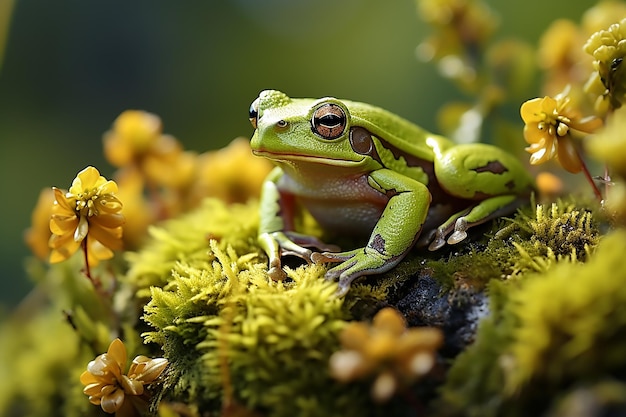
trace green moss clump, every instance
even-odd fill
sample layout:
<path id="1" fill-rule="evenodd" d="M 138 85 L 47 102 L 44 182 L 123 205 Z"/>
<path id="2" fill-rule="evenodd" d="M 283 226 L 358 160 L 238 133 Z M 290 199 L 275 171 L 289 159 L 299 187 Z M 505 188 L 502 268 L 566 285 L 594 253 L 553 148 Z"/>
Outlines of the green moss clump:
<path id="1" fill-rule="evenodd" d="M 25 320 L 15 317 L 4 323 L 0 330 L 0 364 L 0 415 L 32 417 L 48 416 L 71 417 L 98 415 L 98 409 L 90 405 L 82 391 L 82 385 L 79 381 L 79 375 L 83 372 L 88 361 L 92 359 L 90 350 L 81 348 L 79 337 L 64 320 L 62 314 L 55 309 L 45 309 L 33 317 L 29 317 Z"/>
<path id="2" fill-rule="evenodd" d="M 448 380 L 442 392 L 442 400 L 451 415 L 506 415 L 513 416 L 530 415 L 549 406 L 558 395 L 567 391 L 574 380 L 577 384 L 594 383 L 609 375 L 626 382 L 626 299 L 626 271 L 623 267 L 623 255 L 626 251 L 626 231 L 619 230 L 605 237 L 586 263 L 559 262 L 544 273 L 529 274 L 522 279 L 505 282 L 490 283 L 492 315 L 481 323 L 476 342 L 457 358 L 448 375 Z"/>
<path id="3" fill-rule="evenodd" d="M 537 204 L 534 211 L 528 208 L 517 212 L 506 227 L 501 227 L 502 222 L 496 223 L 491 233 L 487 233 L 485 239 L 469 244 L 463 253 L 454 253 L 444 259 L 430 259 L 425 264 L 433 270 L 433 275 L 442 285 L 445 290 L 463 285 L 469 285 L 476 290 L 482 290 L 491 280 L 508 278 L 532 271 L 545 271 L 559 260 L 576 261 L 584 261 L 600 240 L 599 228 L 590 209 L 580 208 L 573 202 L 559 201 L 550 205 Z"/>
<path id="4" fill-rule="evenodd" d="M 318 415 L 372 415 L 373 408 L 369 398 L 369 387 L 359 383 L 345 386 L 329 377 L 328 362 L 330 355 L 339 348 L 338 334 L 348 320 L 355 319 L 354 313 L 362 314 L 370 300 L 375 305 L 385 297 L 388 286 L 357 284 L 346 298 L 336 297 L 337 284 L 324 280 L 325 266 L 309 265 L 287 270 L 289 278 L 283 282 L 274 282 L 267 277 L 267 260 L 256 245 L 256 202 L 231 208 L 215 200 L 208 201 L 196 211 L 152 230 L 152 240 L 141 251 L 129 257 L 130 271 L 127 280 L 139 286 L 141 298 L 148 290 L 150 299 L 145 308 L 143 317 L 150 329 L 143 334 L 145 342 L 159 344 L 170 364 L 159 398 L 192 404 L 202 410 L 219 410 L 231 401 L 269 416 Z M 152 260 L 158 258 L 166 260 L 151 266 Z"/>
<path id="5" fill-rule="evenodd" d="M 538 204 L 535 209 L 534 216 L 521 212 L 514 220 L 513 226 L 516 227 L 520 238 L 514 244 L 520 254 L 515 259 L 514 269 L 515 273 L 530 271 L 545 271 L 553 264 L 559 260 L 584 261 L 600 240 L 600 231 L 592 210 L 578 207 L 574 202 L 559 201 L 548 205 Z"/>
<path id="6" fill-rule="evenodd" d="M 209 239 L 221 241 L 227 236 L 228 245 L 241 255 L 253 252 L 264 256 L 256 244 L 256 237 L 258 225 L 258 205 L 253 203 L 228 205 L 217 199 L 206 199 L 199 208 L 173 219 L 166 221 L 159 226 L 152 226 L 149 230 L 150 238 L 140 251 L 126 254 L 129 267 L 125 280 L 136 287 L 140 298 L 150 297 L 150 286 L 164 286 L 170 279 L 172 269 L 177 262 L 190 263 L 203 262 L 211 255 L 208 247 Z M 220 244 L 223 249 L 227 243 Z"/>
<path id="7" fill-rule="evenodd" d="M 200 267 L 177 263 L 173 278 L 165 288 L 152 288 L 152 301 L 146 306 L 145 320 L 156 330 L 145 333 L 146 341 L 160 344 L 171 364 L 165 387 L 164 398 L 198 404 L 201 409 L 219 410 L 223 402 L 233 400 L 249 409 L 262 410 L 267 416 L 328 415 L 338 412 L 342 415 L 363 415 L 369 405 L 368 395 L 354 388 L 346 387 L 331 379 L 327 369 L 329 356 L 338 348 L 338 334 L 349 315 L 342 298 L 335 297 L 336 284 L 323 279 L 324 268 L 316 266 L 302 267 L 288 272 L 290 280 L 281 284 L 267 280 L 265 264 L 254 262 L 255 255 L 239 257 L 234 250 L 221 251 L 215 241 L 211 247 L 216 260 Z M 227 399 L 230 392 L 234 398 Z"/>

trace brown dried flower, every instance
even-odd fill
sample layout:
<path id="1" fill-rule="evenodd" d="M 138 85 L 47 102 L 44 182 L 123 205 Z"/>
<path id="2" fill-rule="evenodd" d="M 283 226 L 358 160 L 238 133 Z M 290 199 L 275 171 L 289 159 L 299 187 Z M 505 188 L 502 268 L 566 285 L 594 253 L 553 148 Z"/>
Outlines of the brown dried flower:
<path id="1" fill-rule="evenodd" d="M 347 325 L 340 336 L 343 350 L 334 353 L 330 359 L 330 370 L 333 377 L 343 382 L 351 381 L 371 376 L 375 377 L 372 389 L 372 396 L 376 401 L 383 402 L 387 400 L 402 386 L 407 385 L 431 371 L 436 361 L 436 351 L 443 342 L 442 332 L 435 328 L 407 328 L 407 324 L 401 314 L 393 308 L 384 308 L 377 313 L 371 325 L 361 322 L 354 322 Z"/>
<path id="2" fill-rule="evenodd" d="M 126 366 L 127 358 L 126 348 L 120 339 L 115 339 L 110 345 L 107 352 L 98 356 L 88 364 L 86 371 L 81 374 L 80 380 L 85 386 L 83 392 L 89 396 L 89 401 L 95 405 L 100 405 L 103 410 L 108 413 L 115 413 L 117 417 L 127 417 L 137 415 L 147 407 L 149 397 L 143 386 L 153 383 L 161 374 L 167 366 L 168 361 L 163 358 L 152 359 L 145 356 L 137 356 L 132 362 L 127 374 L 122 373 Z"/>

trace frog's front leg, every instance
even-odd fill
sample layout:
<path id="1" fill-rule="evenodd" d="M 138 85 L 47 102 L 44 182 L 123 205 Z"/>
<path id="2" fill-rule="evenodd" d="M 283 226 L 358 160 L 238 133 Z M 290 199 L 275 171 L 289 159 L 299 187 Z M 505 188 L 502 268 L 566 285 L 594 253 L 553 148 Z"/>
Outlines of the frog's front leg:
<path id="1" fill-rule="evenodd" d="M 426 218 L 431 200 L 431 195 L 426 185 L 391 170 L 381 169 L 371 173 L 368 179 L 369 184 L 378 191 L 390 197 L 382 214 L 373 230 L 366 247 L 339 253 L 314 253 L 311 257 L 314 263 L 329 262 L 342 262 L 334 267 L 325 274 L 327 279 L 339 279 L 339 294 L 345 294 L 349 289 L 351 282 L 360 276 L 381 273 L 389 270 L 399 263 L 414 244 L 420 233 Z"/>
<path id="2" fill-rule="evenodd" d="M 293 228 L 294 200 L 281 193 L 277 185 L 278 181 L 284 174 L 280 168 L 275 168 L 267 177 L 262 188 L 260 206 L 261 206 L 258 242 L 269 258 L 268 275 L 274 280 L 283 280 L 286 276 L 281 264 L 281 257 L 287 255 L 295 255 L 311 263 L 312 252 L 306 247 L 313 247 L 323 250 L 338 250 L 337 246 L 325 244 L 317 238 L 297 233 L 289 230 Z"/>

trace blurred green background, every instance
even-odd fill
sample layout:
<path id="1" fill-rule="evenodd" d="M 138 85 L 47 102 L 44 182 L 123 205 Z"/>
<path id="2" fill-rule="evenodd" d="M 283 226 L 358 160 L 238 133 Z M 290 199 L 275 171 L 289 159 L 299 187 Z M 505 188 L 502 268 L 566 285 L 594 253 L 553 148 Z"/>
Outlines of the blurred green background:
<path id="1" fill-rule="evenodd" d="M 220 147 L 236 137 L 252 135 L 247 114 L 250 103 L 262 89 L 277 88 L 292 96 L 314 97 L 331 95 L 379 104 L 434 131 L 437 108 L 450 99 L 461 97 L 453 85 L 439 76 L 433 65 L 417 61 L 414 49 L 430 30 L 417 19 L 415 0 L 291 0 L 119 1 L 94 2 L 81 0 L 52 1 L 18 0 L 7 20 L 7 0 L 0 0 L 0 21 L 10 22 L 0 80 L 0 215 L 2 231 L 0 238 L 0 309 L 8 310 L 19 302 L 31 285 L 24 271 L 24 261 L 29 253 L 21 238 L 40 190 L 52 185 L 66 188 L 79 170 L 93 164 L 108 178 L 114 170 L 102 158 L 101 137 L 121 111 L 135 107 L 161 115 L 166 132 L 175 135 L 186 147 L 200 152 Z M 577 21 L 592 1 L 551 0 L 490 1 L 502 18 L 498 37 L 519 36 L 533 43 L 553 19 L 567 16 Z"/>

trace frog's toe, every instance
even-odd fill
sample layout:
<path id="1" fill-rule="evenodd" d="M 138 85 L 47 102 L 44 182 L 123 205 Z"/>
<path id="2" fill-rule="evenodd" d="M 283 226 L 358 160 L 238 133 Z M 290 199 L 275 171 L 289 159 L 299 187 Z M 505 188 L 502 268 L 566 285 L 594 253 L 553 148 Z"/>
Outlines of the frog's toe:
<path id="1" fill-rule="evenodd" d="M 357 265 L 356 260 L 345 262 L 329 270 L 325 275 L 325 280 L 334 281 L 338 280 L 337 296 L 343 296 L 349 291 L 352 281 L 362 275 Z"/>
<path id="2" fill-rule="evenodd" d="M 451 245 L 456 244 L 466 239 L 468 235 L 467 231 L 469 227 L 467 221 L 462 217 L 456 220 L 454 231 L 447 240 L 447 243 Z"/>
<path id="3" fill-rule="evenodd" d="M 446 243 L 445 235 L 443 233 L 437 232 L 434 237 L 428 248 L 429 251 L 435 251 L 443 247 Z"/>
<path id="4" fill-rule="evenodd" d="M 464 231 L 456 231 L 448 238 L 447 243 L 451 245 L 456 244 L 462 241 L 467 238 L 468 234 Z"/>
<path id="5" fill-rule="evenodd" d="M 270 278 L 274 281 L 283 281 L 287 276 L 284 270 L 279 266 L 278 267 L 274 266 L 269 269 L 267 273 Z"/>
<path id="6" fill-rule="evenodd" d="M 343 262 L 353 257 L 353 253 L 347 252 L 342 253 L 326 252 L 318 253 L 320 252 L 315 252 L 311 254 L 311 261 L 316 264 L 328 263 L 332 263 Z"/>

